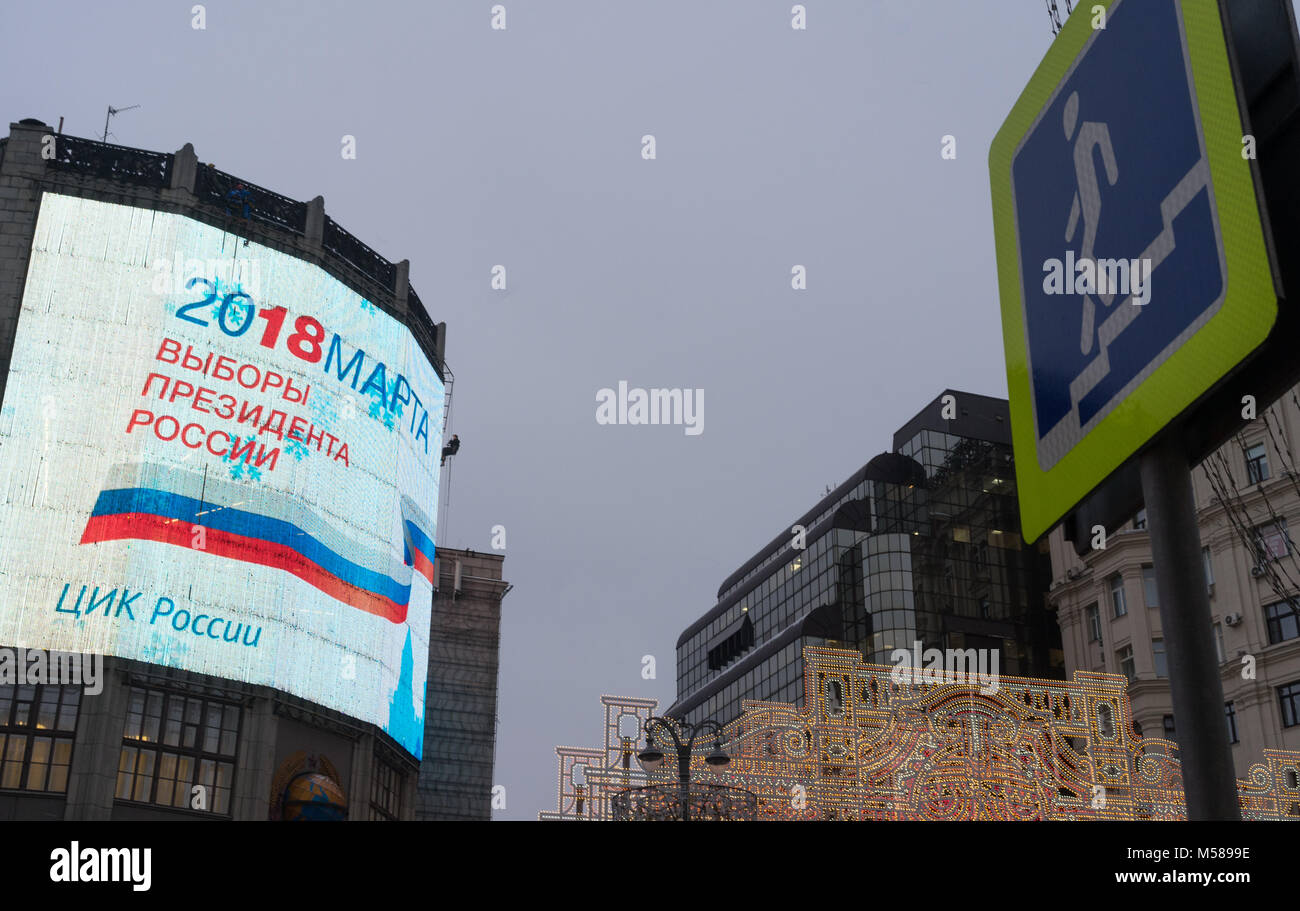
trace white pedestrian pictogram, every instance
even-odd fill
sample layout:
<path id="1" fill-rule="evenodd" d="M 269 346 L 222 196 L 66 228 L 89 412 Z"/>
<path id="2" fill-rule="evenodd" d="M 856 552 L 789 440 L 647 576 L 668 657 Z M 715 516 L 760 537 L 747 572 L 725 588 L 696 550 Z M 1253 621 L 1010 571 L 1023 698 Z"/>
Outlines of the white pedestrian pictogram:
<path id="1" fill-rule="evenodd" d="M 1074 146 L 1073 157 L 1078 187 L 1073 199 L 1065 236 L 1066 243 L 1073 242 L 1081 213 L 1084 225 L 1080 260 L 1095 261 L 1094 248 L 1101 205 L 1100 189 L 1095 161 L 1094 149 L 1100 150 L 1105 167 L 1108 184 L 1112 186 L 1118 181 L 1119 174 L 1108 127 L 1104 122 L 1086 121 L 1079 127 Z M 1084 295 L 1081 340 L 1081 352 L 1086 355 L 1091 351 L 1094 336 L 1095 308 L 1091 295 Z M 1079 100 L 1078 92 L 1073 92 L 1064 106 L 1063 123 L 1066 139 L 1073 139 L 1078 120 Z M 1097 295 L 1104 305 L 1110 307 L 1115 295 L 1108 290 Z"/>

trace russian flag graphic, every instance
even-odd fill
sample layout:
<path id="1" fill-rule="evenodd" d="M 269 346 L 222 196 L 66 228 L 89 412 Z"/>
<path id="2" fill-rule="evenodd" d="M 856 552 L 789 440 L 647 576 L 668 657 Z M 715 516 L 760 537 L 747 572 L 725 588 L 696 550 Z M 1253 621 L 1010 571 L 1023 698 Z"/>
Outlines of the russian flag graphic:
<path id="1" fill-rule="evenodd" d="M 173 491 L 193 486 L 195 475 L 149 465 L 151 478 L 141 478 L 134 484 L 100 492 L 80 541 L 81 545 L 120 540 L 150 540 L 200 550 L 207 554 L 286 571 L 340 602 L 399 624 L 405 621 L 410 600 L 412 575 L 416 571 L 432 583 L 434 547 L 426 519 L 408 498 L 402 497 L 403 565 L 382 554 L 366 553 L 301 503 L 279 493 L 205 481 L 201 497 Z"/>
<path id="2" fill-rule="evenodd" d="M 431 584 L 435 584 L 433 572 L 434 543 L 416 522 L 406 516 L 410 507 L 404 502 L 404 529 L 406 533 L 404 544 L 404 562 L 427 579 Z"/>

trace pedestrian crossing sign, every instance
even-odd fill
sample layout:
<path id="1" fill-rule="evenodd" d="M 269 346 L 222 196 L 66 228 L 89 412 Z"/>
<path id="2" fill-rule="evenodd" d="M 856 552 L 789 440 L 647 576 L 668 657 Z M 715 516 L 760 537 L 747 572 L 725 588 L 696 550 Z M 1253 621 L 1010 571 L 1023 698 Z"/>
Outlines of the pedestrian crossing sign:
<path id="1" fill-rule="evenodd" d="M 1066 23 L 991 144 L 990 167 L 1000 300 L 1023 536 L 1030 541 L 1047 531 L 1135 453 L 1244 361 L 1266 338 L 1277 317 L 1277 299 L 1254 171 L 1253 138 L 1246 135 L 1218 0 L 1101 0 L 1083 4 Z"/>

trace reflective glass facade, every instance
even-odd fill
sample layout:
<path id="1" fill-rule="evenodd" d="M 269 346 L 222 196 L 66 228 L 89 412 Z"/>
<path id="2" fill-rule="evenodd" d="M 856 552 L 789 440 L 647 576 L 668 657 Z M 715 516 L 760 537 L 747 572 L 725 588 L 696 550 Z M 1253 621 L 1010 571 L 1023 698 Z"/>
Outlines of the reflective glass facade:
<path id="1" fill-rule="evenodd" d="M 1064 678 L 1064 663 L 1058 626 L 1045 601 L 1051 570 L 1045 544 L 1026 546 L 1021 539 L 1006 401 L 950 391 L 933 403 L 895 435 L 895 452 L 877 457 L 795 523 L 807 528 L 806 550 L 793 550 L 789 532 L 779 537 L 721 586 L 717 605 L 684 633 L 678 643 L 678 702 L 668 711 L 694 722 L 710 717 L 724 723 L 740 716 L 744 699 L 803 703 L 803 646 L 808 643 L 856 649 L 871 663 L 891 664 L 894 649 L 996 649 L 1002 675 Z M 961 416 L 944 420 L 946 395 L 955 397 Z M 753 626 L 752 638 L 737 635 L 746 617 Z"/>

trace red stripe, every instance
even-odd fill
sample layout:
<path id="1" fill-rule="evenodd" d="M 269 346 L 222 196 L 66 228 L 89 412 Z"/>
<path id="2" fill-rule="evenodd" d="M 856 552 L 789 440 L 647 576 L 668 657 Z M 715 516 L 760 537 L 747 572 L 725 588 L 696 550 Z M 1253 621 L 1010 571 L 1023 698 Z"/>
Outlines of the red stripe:
<path id="1" fill-rule="evenodd" d="M 431 584 L 433 581 L 433 566 L 432 561 L 421 551 L 415 548 L 414 553 L 414 569 L 427 579 Z"/>
<path id="2" fill-rule="evenodd" d="M 339 579 L 289 547 L 205 527 L 205 553 L 275 568 L 291 573 L 326 594 L 353 607 L 396 623 L 405 622 L 408 605 L 399 605 L 389 599 Z M 193 541 L 190 523 L 150 514 L 125 513 L 91 517 L 81 540 L 82 544 L 125 539 L 144 539 L 191 548 Z"/>

